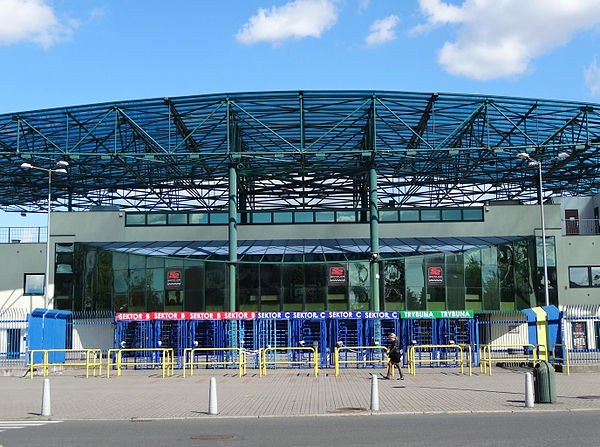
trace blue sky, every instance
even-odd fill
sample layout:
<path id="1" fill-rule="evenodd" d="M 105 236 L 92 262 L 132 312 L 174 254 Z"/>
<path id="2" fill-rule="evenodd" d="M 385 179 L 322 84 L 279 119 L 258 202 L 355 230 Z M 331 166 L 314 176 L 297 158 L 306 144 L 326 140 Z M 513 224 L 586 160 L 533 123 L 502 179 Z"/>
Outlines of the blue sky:
<path id="1" fill-rule="evenodd" d="M 0 114 L 36 109 L 130 99 L 244 91 L 335 89 L 362 89 L 470 93 L 600 102 L 600 0 L 225 0 L 219 1 L 197 0 L 0 0 Z M 45 215 L 23 217 L 0 213 L 0 226 L 45 225 Z"/>

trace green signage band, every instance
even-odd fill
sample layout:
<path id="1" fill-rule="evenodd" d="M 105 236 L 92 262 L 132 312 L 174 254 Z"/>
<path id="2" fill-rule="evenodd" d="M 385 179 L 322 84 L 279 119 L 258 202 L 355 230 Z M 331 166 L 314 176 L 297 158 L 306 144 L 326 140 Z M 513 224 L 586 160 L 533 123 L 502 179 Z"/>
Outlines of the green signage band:
<path id="1" fill-rule="evenodd" d="M 444 318 L 473 318 L 474 312 L 467 310 L 445 310 L 443 311 L 401 311 L 400 314 L 401 318 L 423 319 Z"/>

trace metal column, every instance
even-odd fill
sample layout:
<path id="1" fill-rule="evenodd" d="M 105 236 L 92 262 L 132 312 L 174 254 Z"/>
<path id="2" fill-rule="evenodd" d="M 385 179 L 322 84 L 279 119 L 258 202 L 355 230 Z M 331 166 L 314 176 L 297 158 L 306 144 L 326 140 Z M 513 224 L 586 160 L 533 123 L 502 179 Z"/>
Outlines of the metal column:
<path id="1" fill-rule="evenodd" d="M 371 167 L 369 171 L 369 183 L 370 205 L 370 227 L 371 249 L 371 276 L 372 304 L 372 308 L 375 312 L 380 310 L 379 275 L 379 235 L 378 222 L 379 220 L 377 202 L 377 174 L 375 168 Z"/>
<path id="2" fill-rule="evenodd" d="M 236 311 L 236 280 L 237 258 L 237 172 L 234 166 L 230 166 L 229 171 L 229 230 L 228 234 L 229 244 L 229 311 Z"/>

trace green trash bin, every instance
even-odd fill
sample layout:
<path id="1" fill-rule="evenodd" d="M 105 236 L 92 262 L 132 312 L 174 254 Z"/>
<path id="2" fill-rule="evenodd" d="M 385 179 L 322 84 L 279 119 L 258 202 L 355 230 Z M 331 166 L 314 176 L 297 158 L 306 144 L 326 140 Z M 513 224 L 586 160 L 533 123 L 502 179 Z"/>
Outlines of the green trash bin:
<path id="1" fill-rule="evenodd" d="M 533 373 L 534 381 L 534 391 L 535 403 L 552 403 L 556 402 L 556 396 L 555 373 L 553 366 L 546 361 L 541 361 L 535 365 Z"/>

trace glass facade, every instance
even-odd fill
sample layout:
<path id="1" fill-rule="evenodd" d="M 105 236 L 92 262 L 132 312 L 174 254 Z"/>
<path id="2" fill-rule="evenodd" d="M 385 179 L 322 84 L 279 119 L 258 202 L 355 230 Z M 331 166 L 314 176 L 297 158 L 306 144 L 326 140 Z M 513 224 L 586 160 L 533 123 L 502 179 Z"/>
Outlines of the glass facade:
<path id="1" fill-rule="evenodd" d="M 113 310 L 119 312 L 150 311 L 227 311 L 229 292 L 228 263 L 220 261 L 209 261 L 200 259 L 147 256 L 110 250 L 82 243 L 56 245 L 55 307 L 67 310 Z M 541 240 L 533 237 L 494 246 L 487 246 L 464 251 L 381 259 L 379 284 L 382 310 L 439 310 L 508 311 L 544 305 L 543 265 L 541 259 Z M 372 309 L 371 268 L 369 261 L 338 262 L 332 263 L 238 263 L 236 285 L 237 294 L 236 311 L 282 311 L 367 310 Z M 557 303 L 554 242 L 550 237 L 546 243 L 548 254 L 549 287 L 551 303 Z"/>

